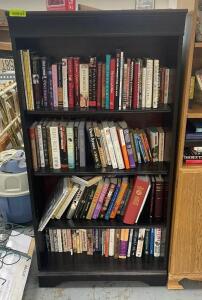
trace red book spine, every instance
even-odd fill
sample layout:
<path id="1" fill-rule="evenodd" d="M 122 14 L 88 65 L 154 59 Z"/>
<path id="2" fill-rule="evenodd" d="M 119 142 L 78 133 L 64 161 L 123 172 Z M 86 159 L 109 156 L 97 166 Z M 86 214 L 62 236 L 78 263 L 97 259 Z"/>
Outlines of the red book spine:
<path id="1" fill-rule="evenodd" d="M 102 90 L 102 64 L 100 61 L 98 64 L 97 79 L 97 108 L 99 109 L 101 108 L 101 104 Z"/>
<path id="2" fill-rule="evenodd" d="M 68 70 L 68 96 L 69 104 L 69 108 L 74 108 L 74 82 L 73 65 L 73 57 L 69 57 L 67 60 Z"/>
<path id="3" fill-rule="evenodd" d="M 139 99 L 138 83 L 138 77 L 139 67 L 138 63 L 135 62 L 134 67 L 134 74 L 133 89 L 133 108 L 136 109 L 137 109 L 139 100 L 138 97 Z"/>
<path id="4" fill-rule="evenodd" d="M 75 100 L 75 106 L 78 107 L 80 106 L 80 100 L 79 81 L 80 76 L 79 72 L 79 68 L 80 58 L 78 57 L 74 57 L 73 60 L 73 68 L 74 80 L 74 84 Z"/>
<path id="5" fill-rule="evenodd" d="M 194 159 L 190 160 L 185 160 L 185 163 L 188 164 L 202 164 L 202 159 L 192 160 Z"/>
<path id="6" fill-rule="evenodd" d="M 131 193 L 126 209 L 123 219 L 123 222 L 127 224 L 131 224 L 131 225 L 135 223 L 142 206 L 143 202 L 145 199 L 146 193 L 148 189 L 149 183 L 146 181 L 142 180 L 140 176 L 137 176 L 133 184 L 132 192 Z"/>
<path id="7" fill-rule="evenodd" d="M 68 11 L 75 11 L 76 9 L 76 0 L 65 0 L 65 4 L 67 12 Z"/>
<path id="8" fill-rule="evenodd" d="M 116 59 L 114 58 L 112 58 L 110 62 L 110 109 L 113 110 L 114 110 L 115 104 L 115 79 L 116 63 Z"/>

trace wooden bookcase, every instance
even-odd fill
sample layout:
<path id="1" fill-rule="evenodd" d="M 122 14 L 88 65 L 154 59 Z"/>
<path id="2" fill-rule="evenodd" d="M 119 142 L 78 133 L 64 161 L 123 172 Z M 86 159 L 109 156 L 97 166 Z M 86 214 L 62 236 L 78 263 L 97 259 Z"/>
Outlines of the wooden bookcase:
<path id="1" fill-rule="evenodd" d="M 202 42 L 195 42 L 195 37 L 197 17 L 196 13 L 197 1 L 195 3 L 195 11 L 187 15 L 184 43 L 184 53 L 183 57 L 184 65 L 184 85 L 182 99 L 182 108 L 180 116 L 180 127 L 178 139 L 179 144 L 176 174 L 175 190 L 173 211 L 171 240 L 169 269 L 168 288 L 173 289 L 181 289 L 184 287 L 179 283 L 183 278 L 194 280 L 202 280 L 202 235 L 201 231 L 202 223 L 202 173 L 202 165 L 185 165 L 183 161 L 184 146 L 202 146 L 201 140 L 190 141 L 186 141 L 185 135 L 186 131 L 186 124 L 189 119 L 202 119 L 202 105 L 196 103 L 196 98 L 190 108 L 189 102 L 189 96 L 191 75 L 197 70 L 202 67 Z"/>
<path id="2" fill-rule="evenodd" d="M 33 220 L 36 242 L 36 249 L 38 265 L 38 276 L 40 286 L 53 286 L 64 280 L 134 280 L 143 281 L 152 285 L 164 285 L 167 280 L 167 272 L 172 196 L 173 192 L 174 170 L 176 159 L 176 142 L 178 122 L 178 115 L 180 104 L 180 85 L 182 46 L 186 10 L 153 10 L 151 11 L 106 11 L 65 13 L 61 12 L 28 12 L 26 17 L 22 18 L 16 17 L 8 17 L 16 69 L 16 73 L 20 102 L 23 131 L 33 214 Z M 46 250 L 44 233 L 38 232 L 38 225 L 44 209 L 44 205 L 47 200 L 44 190 L 44 181 L 48 181 L 50 185 L 54 178 L 60 176 L 70 176 L 74 174 L 79 176 L 104 174 L 102 175 L 154 175 L 161 174 L 166 176 L 168 183 L 168 197 L 165 221 L 159 224 L 153 224 L 145 223 L 128 226 L 117 222 L 89 221 L 82 222 L 59 220 L 48 223 L 54 228 L 117 228 L 128 227 L 133 228 L 142 226 L 149 227 L 161 226 L 167 228 L 166 243 L 166 253 L 164 258 L 148 258 L 134 259 L 130 258 L 122 261 L 95 255 L 91 257 L 83 254 L 72 256 L 62 253 L 50 253 Z M 137 57 L 147 57 L 158 58 L 162 65 L 176 68 L 176 81 L 173 104 L 162 106 L 156 109 L 139 109 L 131 111 L 81 111 L 77 110 L 27 111 L 26 107 L 20 56 L 19 49 L 28 49 L 36 51 L 42 55 L 52 56 L 58 58 L 69 56 L 81 56 L 100 55 L 113 52 L 118 48 L 123 49 L 128 56 Z M 126 170 L 96 169 L 92 167 L 78 168 L 74 170 L 60 171 L 41 170 L 34 172 L 32 168 L 31 157 L 31 149 L 29 140 L 28 129 L 33 122 L 42 118 L 58 119 L 115 120 L 126 120 L 130 126 L 143 128 L 151 126 L 158 126 L 169 127 L 172 134 L 170 157 L 170 163 L 153 163 L 139 165 L 136 169 Z"/>

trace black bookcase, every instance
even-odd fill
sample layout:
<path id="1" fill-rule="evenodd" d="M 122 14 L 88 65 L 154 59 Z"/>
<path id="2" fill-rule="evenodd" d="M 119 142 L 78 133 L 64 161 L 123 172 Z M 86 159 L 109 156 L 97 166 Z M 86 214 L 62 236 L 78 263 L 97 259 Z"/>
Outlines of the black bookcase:
<path id="1" fill-rule="evenodd" d="M 169 252 L 169 243 L 173 189 L 177 139 L 178 115 L 180 104 L 180 80 L 182 47 L 186 10 L 168 10 L 134 11 L 115 11 L 73 12 L 69 13 L 59 12 L 27 12 L 27 17 L 8 17 L 15 63 L 17 81 L 20 103 L 23 132 L 32 205 L 33 219 L 36 241 L 36 249 L 38 265 L 38 276 L 40 286 L 53 286 L 65 280 L 73 281 L 78 280 L 116 280 L 125 281 L 132 280 L 143 281 L 152 285 L 161 285 L 166 284 Z M 149 227 L 161 226 L 167 228 L 166 243 L 166 253 L 164 258 L 139 258 L 134 259 L 130 258 L 122 261 L 95 255 L 89 256 L 81 254 L 73 256 L 63 253 L 49 253 L 46 249 L 44 233 L 37 230 L 47 197 L 44 186 L 44 180 L 50 185 L 60 176 L 67 176 L 75 174 L 79 176 L 100 174 L 125 175 L 154 175 L 161 174 L 166 176 L 168 183 L 168 197 L 165 221 L 160 224 L 154 224 L 144 223 L 127 227 L 133 228 L 142 226 Z M 31 111 L 26 111 L 26 105 L 20 56 L 19 49 L 29 49 L 44 55 L 60 58 L 68 56 L 81 56 L 100 55 L 114 52 L 117 48 L 122 49 L 129 56 L 158 58 L 163 66 L 176 68 L 177 72 L 175 89 L 172 104 L 161 106 L 156 109 L 151 109 L 127 111 L 81 111 L 77 110 Z M 29 126 L 36 120 L 40 120 L 41 118 L 62 119 L 67 120 L 71 119 L 110 120 L 126 120 L 129 125 L 142 128 L 154 125 L 158 126 L 169 127 L 172 133 L 172 143 L 169 163 L 153 163 L 140 165 L 135 169 L 128 170 L 96 169 L 87 167 L 66 171 L 41 170 L 34 172 L 32 168 L 31 149 L 28 131 Z M 114 228 L 127 226 L 118 222 L 80 221 L 50 221 L 49 226 L 57 228 Z"/>

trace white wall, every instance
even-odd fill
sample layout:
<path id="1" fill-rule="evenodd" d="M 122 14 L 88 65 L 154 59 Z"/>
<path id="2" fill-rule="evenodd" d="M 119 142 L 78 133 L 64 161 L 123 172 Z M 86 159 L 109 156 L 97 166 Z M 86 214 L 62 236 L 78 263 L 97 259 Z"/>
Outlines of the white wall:
<path id="1" fill-rule="evenodd" d="M 77 0 L 77 3 L 83 4 L 96 7 L 100 9 L 133 9 L 135 6 L 135 0 Z M 26 10 L 46 10 L 46 0 L 0 0 L 0 9 L 4 9 L 19 8 Z M 156 8 L 168 8 L 168 6 L 169 0 L 156 0 Z"/>

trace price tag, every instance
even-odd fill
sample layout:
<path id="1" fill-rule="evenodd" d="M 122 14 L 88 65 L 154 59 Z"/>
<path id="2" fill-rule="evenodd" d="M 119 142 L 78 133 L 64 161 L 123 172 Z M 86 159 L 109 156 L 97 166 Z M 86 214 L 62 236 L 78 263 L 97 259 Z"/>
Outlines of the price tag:
<path id="1" fill-rule="evenodd" d="M 26 11 L 21 9 L 10 9 L 9 12 L 9 16 L 12 17 L 26 17 Z"/>

